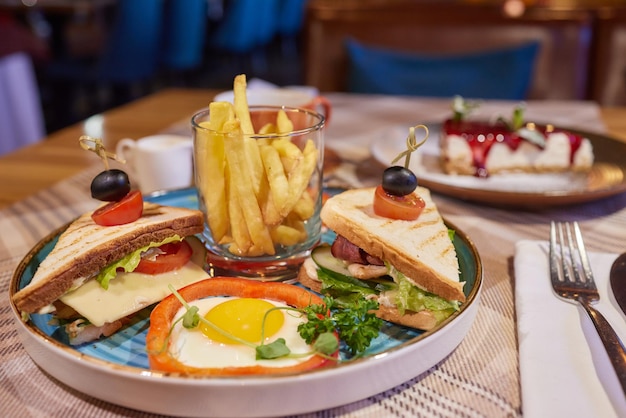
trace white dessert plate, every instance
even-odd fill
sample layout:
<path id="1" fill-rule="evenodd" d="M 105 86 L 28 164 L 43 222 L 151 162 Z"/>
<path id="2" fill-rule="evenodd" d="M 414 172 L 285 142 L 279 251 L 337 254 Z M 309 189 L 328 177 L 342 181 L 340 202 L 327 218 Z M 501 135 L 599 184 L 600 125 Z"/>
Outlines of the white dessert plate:
<path id="1" fill-rule="evenodd" d="M 495 175 L 487 178 L 478 178 L 473 176 L 449 175 L 443 172 L 439 162 L 439 143 L 442 123 L 425 123 L 429 130 L 429 138 L 424 145 L 412 154 L 410 166 L 417 176 L 419 184 L 436 192 L 466 200 L 489 204 L 520 207 L 537 208 L 586 202 L 626 192 L 626 144 L 606 136 L 572 129 L 567 130 L 582 134 L 590 140 L 593 146 L 595 157 L 594 165 L 589 173 L 571 173 L 537 174 L 516 173 Z M 395 126 L 390 128 L 376 132 L 371 142 L 371 152 L 374 158 L 387 167 L 397 155 L 406 149 L 406 139 L 409 126 Z"/>
<path id="2" fill-rule="evenodd" d="M 379 336 L 373 341 L 364 358 L 330 367 L 299 374 L 250 377 L 192 377 L 154 372 L 149 369 L 145 348 L 145 338 L 149 324 L 150 307 L 142 311 L 131 325 L 108 338 L 78 346 L 67 345 L 65 333 L 48 323 L 51 315 L 31 315 L 29 322 L 24 322 L 12 302 L 11 307 L 23 345 L 33 360 L 49 375 L 72 388 L 92 397 L 137 410 L 172 416 L 201 417 L 251 417 L 292 415 L 326 409 L 360 400 L 392 388 L 425 372 L 452 353 L 468 332 L 477 312 L 482 281 L 482 265 L 476 248 L 466 235 L 452 225 L 447 225 L 456 231 L 454 241 L 467 300 L 457 312 L 434 330 L 423 332 L 385 322 Z M 38 265 L 52 249 L 60 233 L 67 225 L 40 241 L 20 263 L 10 283 L 10 296 L 29 283 Z M 146 198 L 167 205 L 197 208 L 196 189 L 183 189 Z"/>

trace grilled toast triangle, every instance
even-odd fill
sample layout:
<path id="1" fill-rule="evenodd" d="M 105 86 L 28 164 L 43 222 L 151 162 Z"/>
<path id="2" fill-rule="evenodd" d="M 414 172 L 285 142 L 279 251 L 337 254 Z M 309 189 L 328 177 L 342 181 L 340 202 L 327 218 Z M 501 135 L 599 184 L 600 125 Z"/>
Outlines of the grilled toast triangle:
<path id="1" fill-rule="evenodd" d="M 203 232 L 203 214 L 197 210 L 160 205 L 144 202 L 144 214 L 137 220 L 131 223 L 117 226 L 99 226 L 91 218 L 92 212 L 85 213 L 70 224 L 65 231 L 61 233 L 55 246 L 38 267 L 30 283 L 13 296 L 13 301 L 20 312 L 33 313 L 49 305 L 70 290 L 96 274 L 105 267 L 127 255 L 154 242 L 160 242 L 169 237 L 177 235 L 181 238 Z"/>
<path id="2" fill-rule="evenodd" d="M 458 260 L 454 246 L 449 236 L 448 230 L 435 204 L 432 200 L 428 189 L 419 186 L 415 192 L 425 201 L 425 208 L 417 220 L 412 221 L 394 220 L 376 215 L 373 209 L 373 203 L 375 188 L 365 188 L 349 190 L 330 198 L 323 206 L 321 216 L 323 223 L 331 229 L 368 253 L 389 263 L 406 276 L 415 286 L 448 300 L 464 301 L 463 284 L 460 280 Z"/>

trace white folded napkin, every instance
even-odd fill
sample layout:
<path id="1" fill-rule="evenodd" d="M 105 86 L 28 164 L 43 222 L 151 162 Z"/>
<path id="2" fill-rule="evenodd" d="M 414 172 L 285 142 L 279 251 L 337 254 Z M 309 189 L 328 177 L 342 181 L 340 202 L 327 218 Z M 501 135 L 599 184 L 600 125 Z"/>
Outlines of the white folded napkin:
<path id="1" fill-rule="evenodd" d="M 626 417 L 626 400 L 601 342 L 590 319 L 581 307 L 575 304 L 566 302 L 556 296 L 551 287 L 548 264 L 548 243 L 544 241 L 521 241 L 516 244 L 514 265 L 515 271 L 515 290 L 520 358 L 522 409 L 524 418 L 547 417 Z M 626 343 L 626 317 L 615 300 L 609 281 L 610 266 L 618 255 L 590 252 L 589 257 L 601 300 L 594 305 L 608 320 L 622 340 Z"/>

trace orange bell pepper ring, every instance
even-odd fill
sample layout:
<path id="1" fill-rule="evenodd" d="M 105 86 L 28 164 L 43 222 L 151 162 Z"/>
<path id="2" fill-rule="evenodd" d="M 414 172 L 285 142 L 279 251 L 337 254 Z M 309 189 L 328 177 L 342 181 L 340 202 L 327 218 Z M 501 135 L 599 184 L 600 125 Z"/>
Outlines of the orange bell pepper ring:
<path id="1" fill-rule="evenodd" d="M 199 375 L 216 376 L 297 373 L 335 363 L 337 361 L 316 354 L 302 362 L 292 366 L 272 367 L 258 365 L 250 366 L 215 368 L 194 367 L 182 363 L 172 356 L 168 347 L 168 343 L 173 321 L 176 314 L 182 306 L 181 302 L 172 294 L 165 298 L 155 307 L 150 316 L 150 326 L 146 339 L 146 348 L 151 370 L 186 375 Z M 240 278 L 214 277 L 192 284 L 178 291 L 181 297 L 191 305 L 194 300 L 214 296 L 233 296 L 245 298 L 254 298 L 275 300 L 296 308 L 303 308 L 313 304 L 323 304 L 323 300 L 318 296 L 298 286 L 277 282 L 258 282 Z M 334 357 L 339 354 L 335 352 Z"/>

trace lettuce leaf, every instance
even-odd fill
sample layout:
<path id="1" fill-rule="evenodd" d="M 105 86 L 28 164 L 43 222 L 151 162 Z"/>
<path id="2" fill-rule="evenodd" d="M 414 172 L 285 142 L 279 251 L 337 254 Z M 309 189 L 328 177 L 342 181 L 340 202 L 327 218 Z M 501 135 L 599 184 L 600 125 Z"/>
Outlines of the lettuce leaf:
<path id="1" fill-rule="evenodd" d="M 460 305 L 458 301 L 449 301 L 431 293 L 425 291 L 415 286 L 407 279 L 405 275 L 397 270 L 386 262 L 388 268 L 388 272 L 398 286 L 397 290 L 388 295 L 393 300 L 399 311 L 402 315 L 407 310 L 418 312 L 425 309 L 432 311 L 439 322 L 446 318 L 459 309 Z"/>
<path id="2" fill-rule="evenodd" d="M 99 274 L 95 276 L 95 278 L 105 290 L 108 290 L 109 282 L 116 277 L 119 268 L 125 272 L 131 272 L 135 270 L 141 260 L 141 254 L 151 248 L 160 246 L 168 243 L 183 240 L 178 234 L 173 236 L 169 237 L 160 242 L 154 242 L 127 255 L 118 261 L 113 263 L 101 270 Z"/>
<path id="3" fill-rule="evenodd" d="M 338 274 L 334 274 L 324 270 L 318 269 L 318 277 L 322 283 L 321 294 L 332 296 L 340 305 L 354 302 L 356 300 L 372 295 L 378 294 L 378 291 L 373 287 L 368 286 L 365 282 L 358 280 L 354 278 Z"/>
<path id="4" fill-rule="evenodd" d="M 395 304 L 400 314 L 404 314 L 407 310 L 417 312 L 427 309 L 433 312 L 438 323 L 442 321 L 459 309 L 460 305 L 458 301 L 449 301 L 419 288 L 414 285 L 400 272 L 388 263 L 386 263 L 388 274 L 394 280 L 360 280 L 330 271 L 317 269 L 318 278 L 322 283 L 321 293 L 332 297 L 340 304 L 349 303 L 373 295 L 384 293 L 387 298 Z"/>

